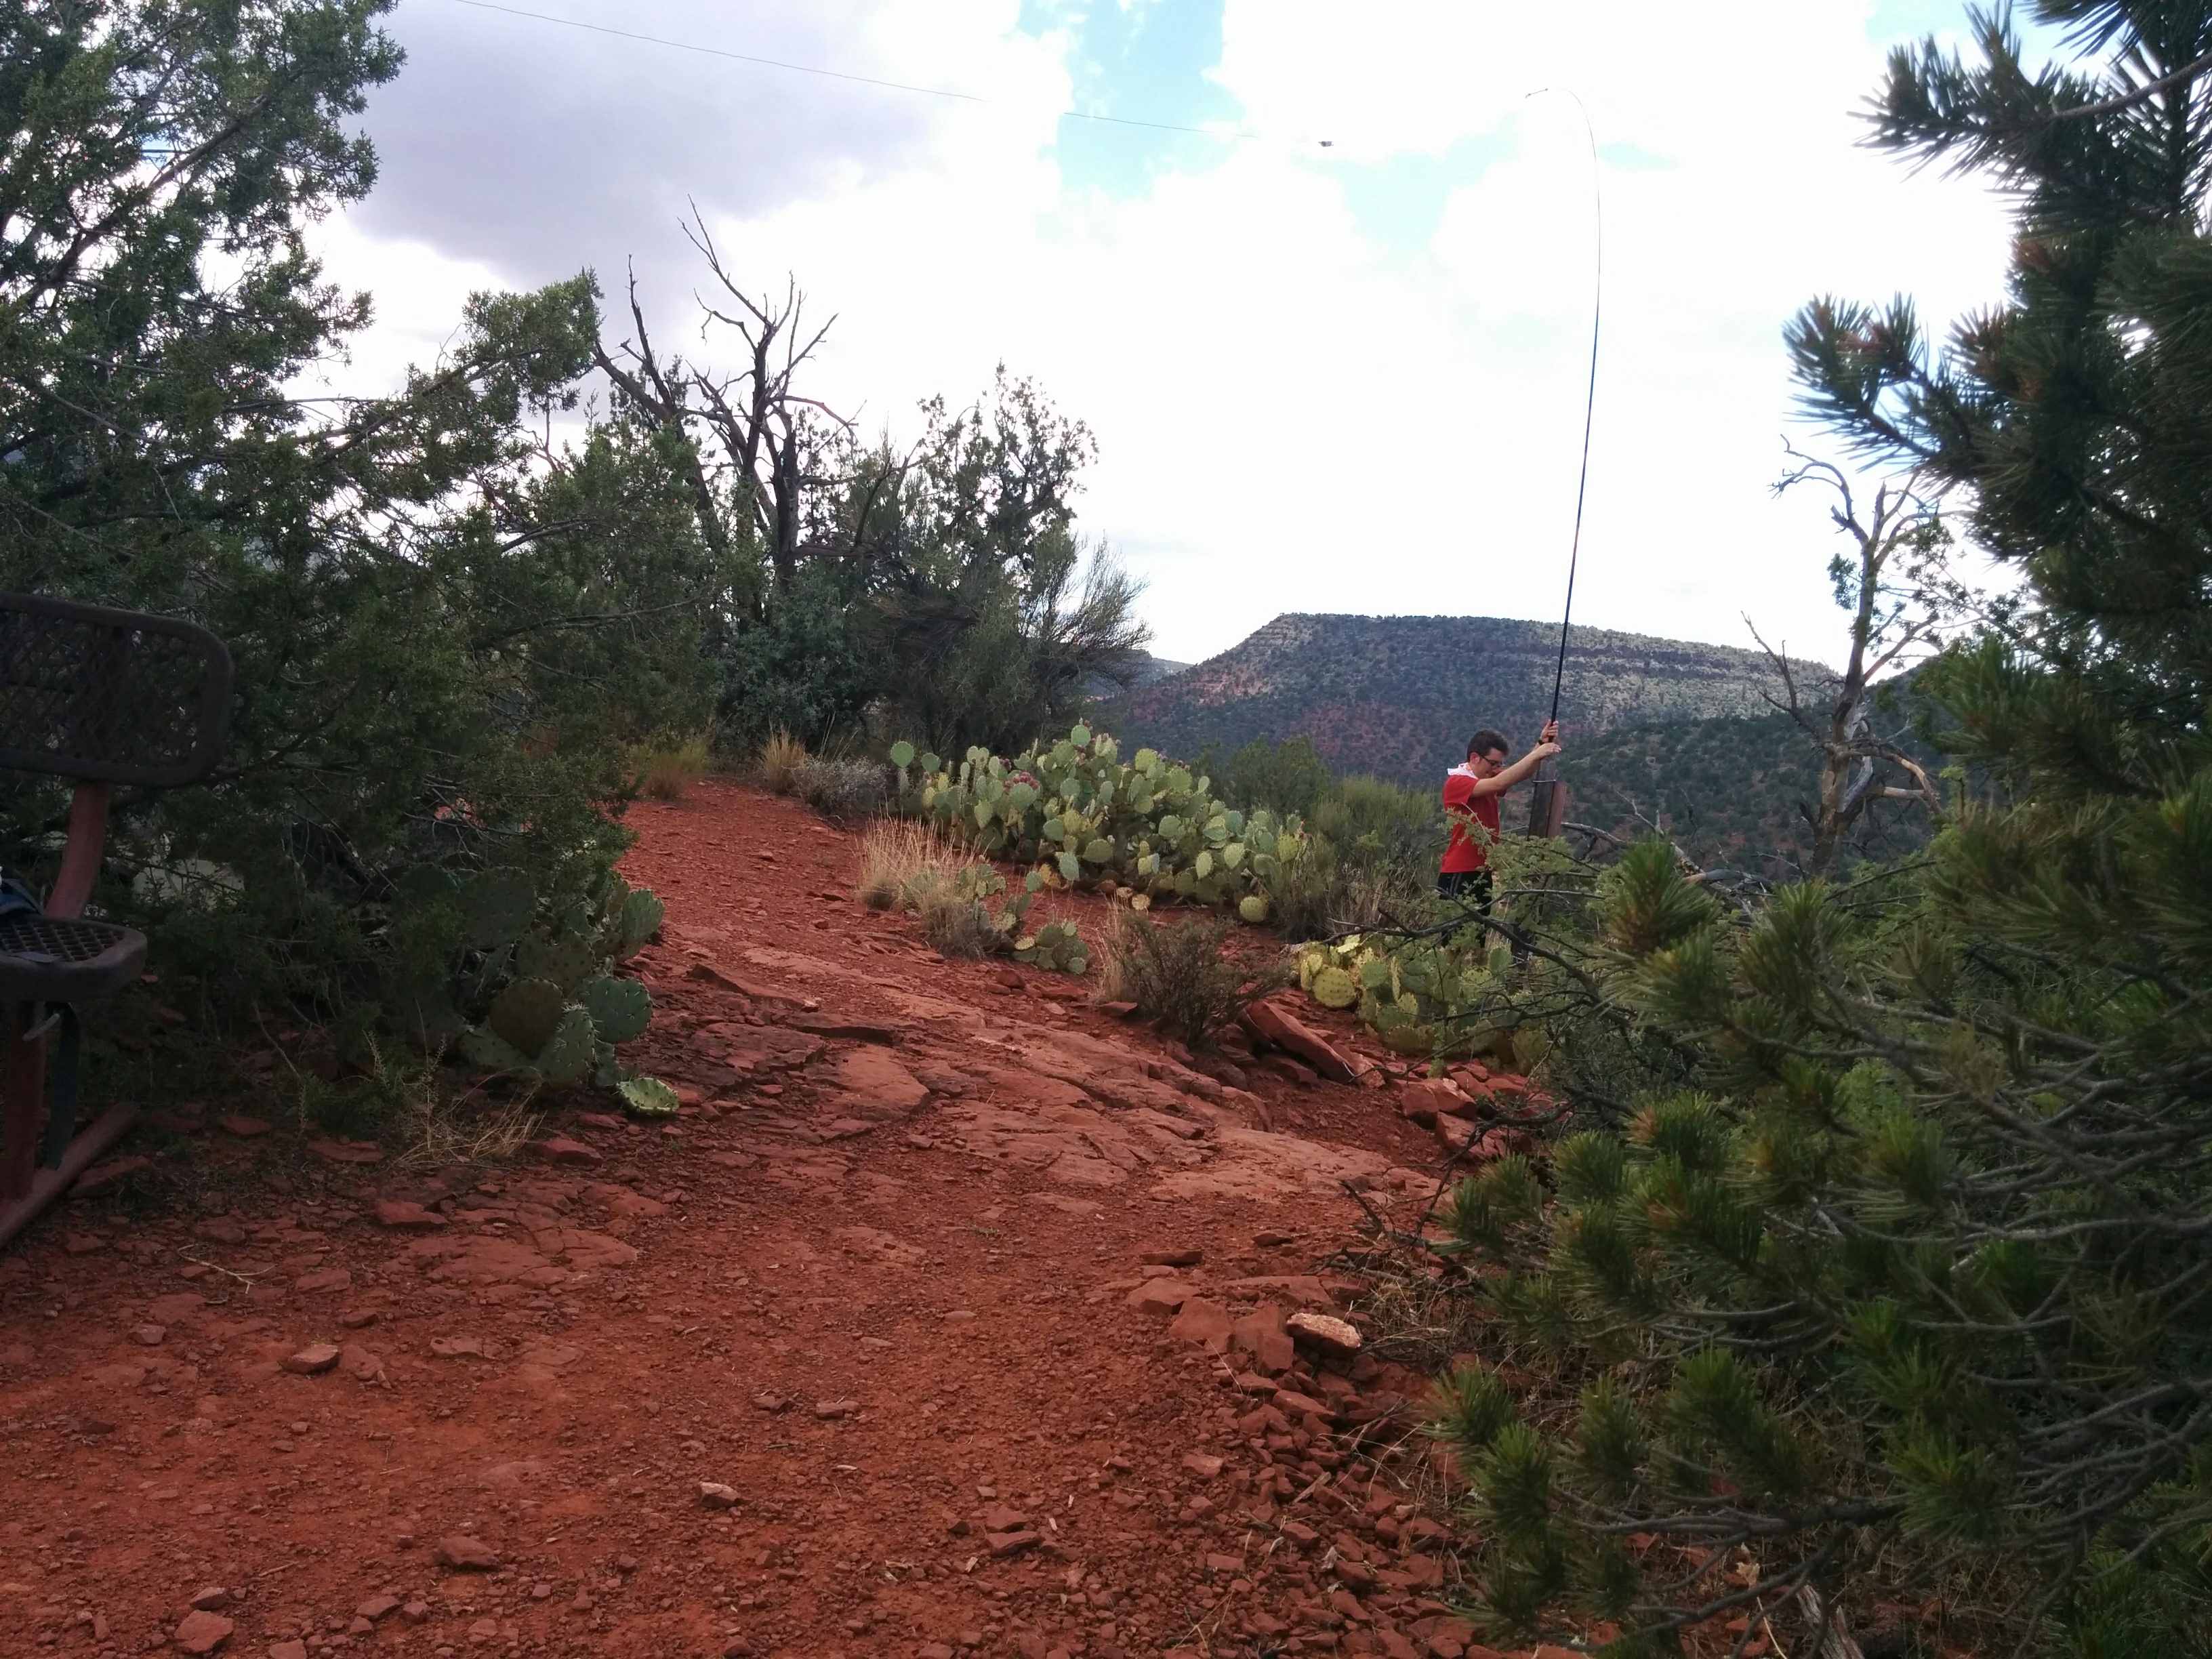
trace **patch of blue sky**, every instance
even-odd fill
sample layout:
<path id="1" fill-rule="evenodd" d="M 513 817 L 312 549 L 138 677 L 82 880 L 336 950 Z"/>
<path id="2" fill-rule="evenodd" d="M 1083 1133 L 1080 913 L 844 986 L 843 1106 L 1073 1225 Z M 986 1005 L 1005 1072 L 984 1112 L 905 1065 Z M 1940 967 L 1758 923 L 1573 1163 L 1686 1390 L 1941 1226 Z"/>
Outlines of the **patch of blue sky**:
<path id="1" fill-rule="evenodd" d="M 1321 157 L 1310 163 L 1336 179 L 1356 231 L 1388 257 L 1407 258 L 1425 248 L 1436 233 L 1450 192 L 1478 180 L 1491 166 L 1512 155 L 1515 144 L 1508 129 L 1465 137 L 1436 154 L 1403 153 L 1371 161 Z"/>
<path id="2" fill-rule="evenodd" d="M 1146 121 L 1176 126 L 1236 125 L 1242 106 L 1210 74 L 1221 60 L 1224 0 L 1024 0 L 1016 27 L 1033 36 L 1064 33 L 1075 111 L 1114 120 L 1061 117 L 1052 152 L 1066 184 L 1121 198 L 1142 196 L 1160 172 L 1201 170 L 1219 164 L 1235 140 L 1139 125 Z"/>
<path id="3" fill-rule="evenodd" d="M 1915 45 L 1931 35 L 1948 47 L 1964 47 L 1971 44 L 1967 0 L 1876 0 L 1865 29 L 1869 41 L 1886 46 Z M 2044 56 L 2064 57 L 2064 28 L 2038 23 L 2023 6 L 2014 9 L 2012 23 L 2026 46 L 2031 64 Z"/>

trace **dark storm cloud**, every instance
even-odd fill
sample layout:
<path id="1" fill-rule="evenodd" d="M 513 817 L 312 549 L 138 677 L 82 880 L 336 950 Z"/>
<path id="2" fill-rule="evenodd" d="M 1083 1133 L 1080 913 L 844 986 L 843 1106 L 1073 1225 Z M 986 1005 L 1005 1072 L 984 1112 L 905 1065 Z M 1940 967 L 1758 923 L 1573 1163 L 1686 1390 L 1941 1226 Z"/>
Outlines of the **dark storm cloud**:
<path id="1" fill-rule="evenodd" d="M 517 286 L 544 283 L 592 264 L 615 299 L 626 258 L 635 256 L 641 277 L 660 269 L 690 284 L 697 266 L 676 228 L 691 198 L 709 215 L 752 216 L 817 192 L 834 179 L 892 166 L 919 147 L 937 112 L 929 99 L 605 35 L 441 0 L 405 0 L 387 25 L 409 57 L 398 78 L 372 98 L 366 123 L 381 160 L 378 186 L 353 217 L 373 234 L 423 241 L 450 256 L 481 260 Z M 527 9 L 642 33 L 860 73 L 882 72 L 859 54 L 861 8 L 840 4 L 778 5 L 754 0 L 707 5 L 574 0 L 520 0 Z"/>

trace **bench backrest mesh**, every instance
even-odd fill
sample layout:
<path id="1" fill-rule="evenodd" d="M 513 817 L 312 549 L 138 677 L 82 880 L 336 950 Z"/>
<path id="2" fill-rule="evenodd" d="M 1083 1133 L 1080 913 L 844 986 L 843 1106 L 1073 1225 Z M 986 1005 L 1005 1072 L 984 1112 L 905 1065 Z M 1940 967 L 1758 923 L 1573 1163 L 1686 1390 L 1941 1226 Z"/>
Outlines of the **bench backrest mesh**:
<path id="1" fill-rule="evenodd" d="M 147 787 L 173 787 L 197 781 L 216 766 L 226 732 L 233 685 L 233 661 L 221 641 L 203 627 L 169 617 L 21 594 L 0 594 L 0 768 Z"/>

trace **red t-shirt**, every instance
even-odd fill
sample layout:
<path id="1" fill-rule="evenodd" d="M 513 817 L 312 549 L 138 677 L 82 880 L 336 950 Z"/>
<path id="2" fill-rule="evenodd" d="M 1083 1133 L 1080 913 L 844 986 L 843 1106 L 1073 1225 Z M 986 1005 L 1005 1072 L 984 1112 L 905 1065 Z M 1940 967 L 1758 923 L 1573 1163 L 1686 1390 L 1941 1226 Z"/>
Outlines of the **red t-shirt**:
<path id="1" fill-rule="evenodd" d="M 1473 872 L 1482 868 L 1486 862 L 1487 847 L 1469 835 L 1468 825 L 1469 816 L 1483 825 L 1493 840 L 1498 835 L 1500 793 L 1494 792 L 1474 795 L 1474 775 L 1459 768 L 1448 774 L 1443 790 L 1443 805 L 1452 826 L 1450 840 L 1440 867 L 1445 872 Z"/>

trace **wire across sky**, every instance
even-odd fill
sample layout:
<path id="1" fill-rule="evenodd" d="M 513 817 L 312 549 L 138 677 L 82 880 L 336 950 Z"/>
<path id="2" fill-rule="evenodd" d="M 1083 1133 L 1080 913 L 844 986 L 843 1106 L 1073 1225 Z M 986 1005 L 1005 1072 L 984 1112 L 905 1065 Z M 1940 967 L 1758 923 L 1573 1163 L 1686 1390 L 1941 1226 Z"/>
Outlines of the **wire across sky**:
<path id="1" fill-rule="evenodd" d="M 955 89 L 867 76 L 671 39 L 498 3 L 494 0 L 450 0 L 452 3 L 471 9 L 799 74 L 969 104 L 988 105 L 994 101 L 980 95 Z M 1067 109 L 1057 112 L 1064 118 L 1107 125 L 1200 136 L 1230 141 L 1251 140 L 1261 136 L 1244 130 L 1184 125 Z"/>

